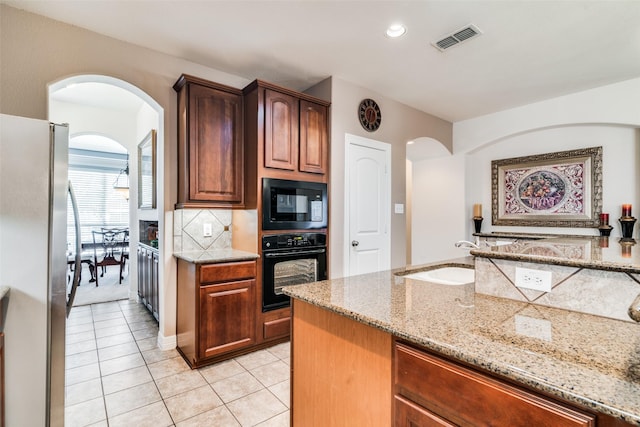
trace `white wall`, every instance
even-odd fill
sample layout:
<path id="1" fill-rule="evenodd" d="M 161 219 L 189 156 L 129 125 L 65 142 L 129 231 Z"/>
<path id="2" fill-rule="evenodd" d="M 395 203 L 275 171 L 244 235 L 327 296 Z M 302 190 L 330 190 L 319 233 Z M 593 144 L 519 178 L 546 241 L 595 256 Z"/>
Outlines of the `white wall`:
<path id="1" fill-rule="evenodd" d="M 412 229 L 411 264 L 415 265 L 438 261 L 465 256 L 468 252 L 454 246 L 456 241 L 467 239 L 464 228 L 459 225 L 470 219 L 467 214 L 465 200 L 465 160 L 463 156 L 447 156 L 412 162 Z"/>
<path id="2" fill-rule="evenodd" d="M 471 214 L 471 204 L 476 203 L 483 203 L 484 213 L 483 232 L 498 231 L 534 232 L 598 235 L 597 229 L 591 228 L 512 227 L 491 226 L 491 160 L 597 146 L 603 146 L 603 212 L 610 212 L 610 223 L 614 228 L 610 236 L 619 236 L 620 227 L 617 220 L 621 215 L 621 203 L 632 203 L 636 208 L 635 215 L 640 214 L 638 175 L 640 168 L 638 157 L 639 152 L 637 130 L 630 127 L 607 125 L 578 125 L 533 131 L 508 138 L 466 156 L 467 170 L 467 186 L 466 191 L 468 218 Z"/>
<path id="3" fill-rule="evenodd" d="M 340 79 L 331 77 L 330 84 L 326 81 L 321 85 L 323 94 L 331 94 L 331 108 L 330 121 L 331 125 L 330 208 L 329 214 L 331 235 L 329 251 L 329 261 L 330 278 L 340 277 L 344 275 L 345 247 L 346 220 L 343 202 L 345 198 L 345 137 L 347 133 L 391 144 L 391 197 L 389 211 L 391 218 L 391 268 L 407 265 L 406 224 L 406 215 L 394 213 L 393 206 L 398 203 L 406 205 L 406 142 L 421 137 L 427 137 L 438 141 L 448 149 L 451 149 L 451 123 L 407 106 L 368 89 Z M 358 120 L 357 109 L 361 99 L 370 98 L 377 100 L 382 112 L 382 123 L 378 131 L 371 133 L 364 130 Z M 320 91 L 307 91 L 319 95 Z"/>
<path id="4" fill-rule="evenodd" d="M 464 183 L 450 190 L 451 194 L 464 193 L 465 202 L 463 218 L 451 218 L 447 227 L 451 231 L 447 241 L 455 241 L 459 236 L 458 230 L 464 230 L 465 239 L 471 238 L 473 230 L 471 219 L 473 203 L 482 203 L 484 220 L 482 231 L 510 231 L 598 235 L 597 230 L 580 228 L 492 227 L 491 222 L 491 188 L 490 165 L 491 160 L 595 146 L 603 146 L 603 210 L 610 213 L 611 225 L 615 226 L 611 236 L 619 236 L 618 219 L 622 202 L 635 204 L 635 215 L 640 216 L 640 186 L 638 182 L 640 167 L 640 79 L 631 80 L 455 123 L 453 129 L 454 156 L 464 159 Z M 461 170 L 441 170 L 439 181 L 444 183 L 456 182 Z M 420 221 L 414 220 L 414 235 L 428 233 L 416 230 L 421 222 L 427 224 L 438 220 L 437 213 L 431 212 Z M 414 182 L 414 195 L 429 189 L 426 185 Z M 420 243 L 414 240 L 413 250 L 417 251 Z M 414 165 L 414 175 L 421 174 Z M 639 235 L 640 227 L 636 227 L 635 236 Z"/>
<path id="5" fill-rule="evenodd" d="M 547 100 L 455 123 L 453 129 L 453 153 L 457 154 L 469 152 L 507 137 L 535 130 L 575 124 L 608 124 L 624 126 L 640 127 L 640 77 L 618 83 Z"/>

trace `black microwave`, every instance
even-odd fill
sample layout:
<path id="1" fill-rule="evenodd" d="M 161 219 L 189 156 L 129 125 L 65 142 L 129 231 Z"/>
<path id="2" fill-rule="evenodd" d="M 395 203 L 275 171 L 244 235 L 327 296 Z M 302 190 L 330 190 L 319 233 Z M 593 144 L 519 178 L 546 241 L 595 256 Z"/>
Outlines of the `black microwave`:
<path id="1" fill-rule="evenodd" d="M 281 230 L 314 229 L 326 228 L 328 223 L 328 214 L 327 183 L 295 181 L 269 178 L 263 178 L 262 199 L 262 216 L 263 230 Z"/>

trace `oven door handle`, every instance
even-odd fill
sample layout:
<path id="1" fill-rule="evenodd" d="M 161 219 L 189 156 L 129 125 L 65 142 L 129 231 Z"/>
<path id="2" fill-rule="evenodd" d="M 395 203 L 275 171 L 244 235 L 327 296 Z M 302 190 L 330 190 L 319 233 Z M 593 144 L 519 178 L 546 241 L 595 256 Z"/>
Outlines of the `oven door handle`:
<path id="1" fill-rule="evenodd" d="M 311 250 L 292 251 L 273 253 L 268 253 L 264 254 L 264 258 L 275 258 L 289 256 L 308 255 L 317 254 L 321 254 L 326 252 L 326 248 Z"/>

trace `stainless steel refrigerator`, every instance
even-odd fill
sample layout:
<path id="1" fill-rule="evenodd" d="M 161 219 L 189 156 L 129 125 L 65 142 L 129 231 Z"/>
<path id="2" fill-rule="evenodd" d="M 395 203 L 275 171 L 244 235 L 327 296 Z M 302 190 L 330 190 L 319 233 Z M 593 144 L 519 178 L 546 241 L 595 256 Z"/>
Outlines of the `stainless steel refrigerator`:
<path id="1" fill-rule="evenodd" d="M 5 421 L 7 426 L 64 426 L 65 332 L 67 297 L 67 205 L 68 183 L 68 126 L 50 124 L 50 122 L 0 114 L 0 284 L 11 288 L 4 306 L 5 360 Z"/>

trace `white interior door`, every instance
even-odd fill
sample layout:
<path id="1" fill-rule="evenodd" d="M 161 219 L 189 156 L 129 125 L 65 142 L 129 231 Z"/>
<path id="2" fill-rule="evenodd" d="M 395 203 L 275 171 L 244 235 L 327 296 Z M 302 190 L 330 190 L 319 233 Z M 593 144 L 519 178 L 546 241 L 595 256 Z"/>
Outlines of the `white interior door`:
<path id="1" fill-rule="evenodd" d="M 390 164 L 391 148 L 390 144 L 346 134 L 346 172 L 345 217 L 349 223 L 345 228 L 348 259 L 345 263 L 347 267 L 347 275 L 354 275 L 390 269 Z"/>

